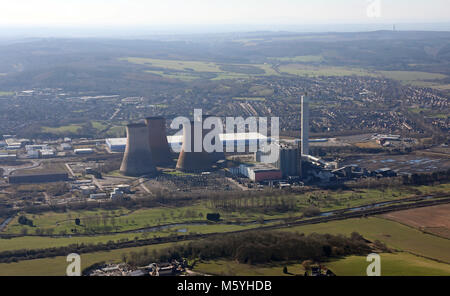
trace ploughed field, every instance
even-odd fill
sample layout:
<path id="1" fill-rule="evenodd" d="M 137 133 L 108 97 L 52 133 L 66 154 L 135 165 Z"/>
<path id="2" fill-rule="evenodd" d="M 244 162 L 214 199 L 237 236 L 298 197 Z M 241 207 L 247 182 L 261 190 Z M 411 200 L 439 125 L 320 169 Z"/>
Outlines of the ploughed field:
<path id="1" fill-rule="evenodd" d="M 421 230 L 425 232 L 431 233 L 445 238 L 450 239 L 450 205 L 448 204 L 441 205 L 400 211 L 384 214 L 383 217 Z"/>

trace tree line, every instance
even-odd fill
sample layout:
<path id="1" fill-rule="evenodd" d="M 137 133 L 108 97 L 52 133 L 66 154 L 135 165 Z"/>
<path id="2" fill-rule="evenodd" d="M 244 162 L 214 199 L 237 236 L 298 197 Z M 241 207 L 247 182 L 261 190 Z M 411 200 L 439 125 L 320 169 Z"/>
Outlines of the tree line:
<path id="1" fill-rule="evenodd" d="M 252 264 L 260 264 L 278 261 L 295 261 L 311 260 L 320 262 L 329 258 L 352 255 L 361 255 L 368 254 L 371 250 L 370 243 L 359 234 L 355 232 L 348 237 L 341 235 L 321 234 L 313 233 L 308 235 L 291 232 L 273 231 L 255 231 L 211 237 L 205 239 L 150 252 L 146 250 L 139 252 L 133 252 L 128 255 L 123 254 L 122 259 L 131 266 L 144 266 L 156 262 L 167 262 L 186 259 L 193 260 L 210 260 L 223 259 L 236 260 L 241 263 Z M 387 250 L 386 246 L 378 242 L 377 246 Z"/>

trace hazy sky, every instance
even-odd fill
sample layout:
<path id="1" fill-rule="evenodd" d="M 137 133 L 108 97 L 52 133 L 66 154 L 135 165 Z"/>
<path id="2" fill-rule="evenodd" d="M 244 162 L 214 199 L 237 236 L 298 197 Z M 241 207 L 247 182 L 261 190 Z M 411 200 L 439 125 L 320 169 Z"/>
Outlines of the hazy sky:
<path id="1" fill-rule="evenodd" d="M 74 25 L 78 26 L 99 25 L 165 25 L 188 24 L 271 24 L 352 23 L 387 22 L 435 22 L 450 21 L 450 0 L 161 0 L 157 1 L 151 0 L 0 0 L 0 25 Z M 377 4 L 381 4 L 379 10 Z M 371 5 L 371 9 L 366 9 Z"/>

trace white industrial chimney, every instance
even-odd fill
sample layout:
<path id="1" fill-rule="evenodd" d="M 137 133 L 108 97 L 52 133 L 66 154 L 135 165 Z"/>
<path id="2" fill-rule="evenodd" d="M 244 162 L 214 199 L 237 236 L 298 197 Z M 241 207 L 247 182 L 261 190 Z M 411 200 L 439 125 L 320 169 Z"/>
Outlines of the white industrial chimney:
<path id="1" fill-rule="evenodd" d="M 309 99 L 306 95 L 301 97 L 301 154 L 304 155 L 309 155 Z"/>

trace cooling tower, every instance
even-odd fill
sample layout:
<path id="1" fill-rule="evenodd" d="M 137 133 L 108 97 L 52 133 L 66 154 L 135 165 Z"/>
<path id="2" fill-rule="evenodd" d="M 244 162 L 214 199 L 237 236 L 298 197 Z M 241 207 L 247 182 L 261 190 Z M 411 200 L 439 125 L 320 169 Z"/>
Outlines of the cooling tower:
<path id="1" fill-rule="evenodd" d="M 165 118 L 159 117 L 150 117 L 146 119 L 146 123 L 148 131 L 148 135 L 149 145 L 153 161 L 155 165 L 165 165 L 170 164 L 171 160 L 171 154 L 167 138 L 166 129 L 166 123 Z"/>
<path id="2" fill-rule="evenodd" d="M 183 130 L 183 142 L 181 150 L 176 167 L 178 170 L 196 172 L 203 171 L 211 169 L 212 165 L 218 160 L 222 158 L 224 152 L 217 152 L 209 153 L 204 150 L 203 145 L 201 145 L 200 149 L 195 150 L 195 144 L 196 140 L 199 147 L 198 141 L 203 142 L 205 135 L 209 133 L 212 130 L 203 128 L 203 122 L 206 117 L 207 116 L 203 116 L 202 121 L 197 121 L 197 124 L 200 124 L 202 133 L 201 135 L 195 134 L 195 121 L 190 122 L 190 126 L 188 125 L 184 125 Z"/>
<path id="3" fill-rule="evenodd" d="M 122 163 L 120 168 L 120 172 L 128 176 L 139 176 L 157 173 L 153 162 L 148 137 L 148 129 L 146 124 L 142 123 L 138 123 L 136 124 L 131 124 L 127 125 L 127 143 L 125 152 Z"/>

